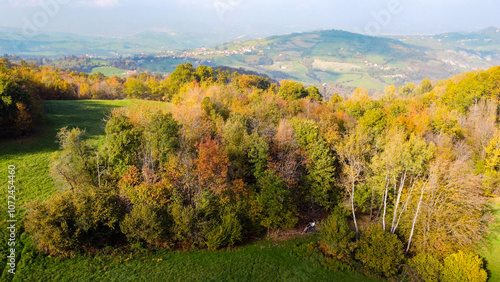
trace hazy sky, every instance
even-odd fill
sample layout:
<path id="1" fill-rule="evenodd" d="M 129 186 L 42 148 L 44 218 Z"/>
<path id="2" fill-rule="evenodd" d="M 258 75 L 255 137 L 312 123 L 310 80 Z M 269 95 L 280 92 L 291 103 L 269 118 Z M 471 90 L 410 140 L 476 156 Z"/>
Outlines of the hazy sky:
<path id="1" fill-rule="evenodd" d="M 500 6 L 498 0 L 481 0 L 477 1 L 463 0 L 274 0 L 180 0 L 176 1 L 158 0 L 0 0 L 0 27 L 22 28 L 42 32 L 67 32 L 85 35 L 125 35 L 146 31 L 191 32 L 224 32 L 234 34 L 270 35 L 324 29 L 339 29 L 375 35 L 382 34 L 412 34 L 423 33 L 428 34 L 455 31 L 472 31 L 491 26 L 500 27 Z"/>

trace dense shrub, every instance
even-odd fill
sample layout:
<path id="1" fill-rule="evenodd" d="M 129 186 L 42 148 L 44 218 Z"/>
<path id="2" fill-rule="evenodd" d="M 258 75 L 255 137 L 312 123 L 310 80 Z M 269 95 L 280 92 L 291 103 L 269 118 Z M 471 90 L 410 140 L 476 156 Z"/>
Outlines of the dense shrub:
<path id="1" fill-rule="evenodd" d="M 89 247 L 100 247 L 113 243 L 120 235 L 118 225 L 123 218 L 124 210 L 117 194 L 112 188 L 106 187 L 101 188 L 89 186 L 75 191 L 68 191 L 56 195 L 44 202 L 36 202 L 31 205 L 29 214 L 26 219 L 26 229 L 33 237 L 34 243 L 39 248 L 58 255 L 70 255 Z"/>
<path id="2" fill-rule="evenodd" d="M 191 244 L 195 241 L 196 237 L 196 224 L 197 220 L 196 216 L 196 212 L 193 207 L 189 206 L 184 206 L 179 203 L 174 203 L 171 207 L 171 211 L 172 217 L 174 221 L 174 228 L 173 226 L 174 235 L 173 239 L 187 244 Z"/>
<path id="3" fill-rule="evenodd" d="M 132 211 L 124 217 L 123 221 L 121 221 L 120 226 L 121 231 L 127 238 L 131 242 L 144 242 L 151 245 L 163 239 L 165 232 L 166 225 L 162 219 L 155 210 L 151 207 L 143 205 L 134 205 Z"/>
<path id="4" fill-rule="evenodd" d="M 235 212 L 225 211 L 221 217 L 220 223 L 213 224 L 210 230 L 206 236 L 206 245 L 211 249 L 217 249 L 221 247 L 234 245 L 242 240 L 242 226 Z"/>
<path id="5" fill-rule="evenodd" d="M 294 100 L 306 97 L 308 93 L 306 89 L 303 85 L 302 83 L 296 82 L 292 80 L 284 80 L 280 82 L 280 89 L 278 93 L 278 95 L 284 99 L 290 100 Z"/>
<path id="6" fill-rule="evenodd" d="M 271 83 L 268 78 L 252 75 L 248 75 L 242 74 L 238 79 L 238 86 L 243 90 L 251 89 L 255 88 L 263 90 L 267 90 L 271 85 Z"/>
<path id="7" fill-rule="evenodd" d="M 276 228 L 288 229 L 294 227 L 297 222 L 296 210 L 291 199 L 291 194 L 283 182 L 275 173 L 268 171 L 258 182 L 261 190 L 257 201 L 262 211 L 262 216 L 261 225 L 269 230 L 278 229 Z"/>
<path id="8" fill-rule="evenodd" d="M 329 217 L 322 221 L 321 225 L 319 227 L 321 242 L 323 246 L 325 246 L 329 254 L 340 259 L 345 258 L 350 254 L 352 246 L 351 245 L 353 237 L 354 239 L 355 232 L 351 231 L 348 224 L 346 216 L 342 208 L 337 208 Z"/>
<path id="9" fill-rule="evenodd" d="M 130 118 L 123 115 L 114 115 L 108 122 L 105 129 L 108 137 L 108 144 L 109 156 L 111 163 L 121 166 L 126 166 L 134 164 L 138 161 L 138 154 L 141 144 L 142 132 L 131 122 Z"/>
<path id="10" fill-rule="evenodd" d="M 7 69 L 4 69 L 0 61 L 0 138 L 12 138 L 26 135 L 34 130 L 35 126 L 40 122 L 41 116 L 41 105 L 38 97 L 36 94 L 26 91 L 23 84 L 15 80 L 10 74 Z"/>
<path id="11" fill-rule="evenodd" d="M 30 207 L 30 212 L 26 219 L 26 229 L 32 236 L 35 244 L 41 249 L 54 254 L 65 255 L 73 252 L 79 248 L 78 233 L 80 233 L 76 225 L 76 209 L 72 200 L 72 193 L 68 192 L 53 197 L 48 201 L 43 203 L 37 202 L 33 203 Z"/>
<path id="12" fill-rule="evenodd" d="M 443 266 L 439 259 L 431 254 L 427 253 L 421 253 L 409 260 L 409 265 L 423 281 L 430 282 L 438 282 L 442 271 L 443 270 Z"/>
<path id="13" fill-rule="evenodd" d="M 85 131 L 78 128 L 67 129 L 69 128 L 63 126 L 57 135 L 61 150 L 52 156 L 52 159 L 50 165 L 50 170 L 53 177 L 60 180 L 73 190 L 77 187 L 86 186 L 83 184 L 92 184 L 94 179 L 94 171 L 95 165 L 91 164 L 95 156 L 92 151 L 91 148 L 84 139 Z"/>
<path id="14" fill-rule="evenodd" d="M 151 118 L 151 122 L 147 125 L 145 134 L 146 140 L 146 146 L 153 156 L 160 162 L 166 162 L 168 158 L 179 146 L 179 131 L 181 126 L 178 122 L 174 120 L 171 113 L 163 114 L 162 112 L 154 113 Z"/>
<path id="15" fill-rule="evenodd" d="M 385 231 L 377 225 L 371 225 L 362 235 L 359 245 L 356 251 L 355 258 L 361 262 L 366 268 L 374 272 L 374 273 L 388 277 L 395 275 L 398 270 L 398 268 L 404 257 L 403 246 L 402 242 L 395 235 Z"/>
<path id="16" fill-rule="evenodd" d="M 471 253 L 467 253 L 460 251 L 457 253 L 452 254 L 445 258 L 444 263 L 444 268 L 442 274 L 441 281 L 446 282 L 464 281 L 465 282 L 482 282 L 486 281 L 488 277 L 486 272 L 483 268 L 483 263 L 482 259 L 475 255 Z"/>

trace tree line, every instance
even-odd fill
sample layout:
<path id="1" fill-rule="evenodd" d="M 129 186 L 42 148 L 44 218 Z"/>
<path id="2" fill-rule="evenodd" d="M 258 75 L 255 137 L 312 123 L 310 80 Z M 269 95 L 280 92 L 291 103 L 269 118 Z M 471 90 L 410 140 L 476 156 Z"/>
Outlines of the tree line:
<path id="1" fill-rule="evenodd" d="M 0 58 L 0 94 L 2 98 L 0 102 L 1 115 L 0 120 L 0 138 L 14 138 L 31 134 L 41 120 L 42 107 L 41 100 L 105 99 L 109 100 L 130 98 L 163 101 L 170 101 L 181 89 L 188 82 L 194 82 L 202 84 L 227 84 L 231 79 L 241 81 L 242 88 L 248 84 L 259 84 L 258 87 L 266 87 L 271 85 L 270 79 L 251 75 L 242 75 L 222 69 L 215 70 L 205 66 L 194 68 L 191 64 L 181 65 L 172 73 L 167 76 L 159 74 L 154 75 L 146 73 L 142 73 L 128 77 L 121 77 L 117 76 L 107 77 L 100 73 L 90 74 L 47 66 L 41 66 L 21 60 L 19 64 L 11 63 L 8 58 Z"/>

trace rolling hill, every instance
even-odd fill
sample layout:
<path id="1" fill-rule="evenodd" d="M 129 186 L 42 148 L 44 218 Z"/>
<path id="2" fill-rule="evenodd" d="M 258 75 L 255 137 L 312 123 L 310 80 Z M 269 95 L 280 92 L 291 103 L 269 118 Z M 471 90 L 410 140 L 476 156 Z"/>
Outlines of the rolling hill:
<path id="1" fill-rule="evenodd" d="M 401 85 L 411 82 L 418 83 L 423 79 L 439 80 L 466 71 L 488 68 L 500 64 L 500 45 L 497 45 L 497 32 L 490 29 L 470 34 L 453 34 L 434 36 L 414 36 L 389 38 L 385 37 L 373 37 L 337 30 L 321 31 L 270 37 L 262 39 L 229 43 L 212 48 L 201 48 L 179 54 L 179 56 L 201 63 L 212 65 L 224 65 L 244 68 L 265 74 L 277 80 L 292 79 L 325 87 L 332 86 L 350 91 L 354 87 L 361 87 L 374 90 L 383 90 L 385 86 L 392 84 Z M 155 58 L 156 64 L 162 64 L 162 59 Z M 154 64 L 148 63 L 148 68 L 155 68 Z"/>
<path id="2" fill-rule="evenodd" d="M 70 55 L 78 55 L 93 58 L 99 57 L 107 59 L 90 67 L 90 71 L 95 67 L 112 67 L 123 69 L 168 73 L 172 72 L 178 64 L 190 62 L 196 65 L 205 64 L 213 67 L 224 66 L 235 68 L 242 68 L 268 76 L 275 80 L 292 79 L 311 85 L 316 85 L 327 96 L 335 92 L 348 95 L 357 87 L 370 89 L 372 93 L 383 90 L 387 85 L 394 84 L 400 86 L 409 83 L 420 83 L 422 79 L 440 80 L 463 72 L 500 65 L 500 30 L 493 27 L 471 33 L 451 33 L 429 36 L 415 35 L 407 36 L 374 37 L 337 30 L 330 30 L 284 35 L 248 40 L 242 40 L 221 44 L 221 42 L 234 40 L 235 35 L 148 32 L 126 37 L 111 38 L 78 36 L 67 34 L 41 34 L 29 39 L 24 38 L 12 30 L 0 30 L 0 53 L 9 53 L 27 57 L 58 57 Z M 59 62 L 58 67 L 71 69 L 74 65 Z"/>
<path id="3" fill-rule="evenodd" d="M 152 32 L 145 32 L 128 36 L 116 36 L 112 37 L 96 36 L 83 36 L 65 33 L 42 33 L 31 36 L 23 36 L 21 30 L 0 27 L 0 54 L 13 54 L 24 57 L 56 57 L 74 55 L 90 55 L 105 58 L 115 58 L 121 56 L 130 56 L 134 54 L 149 53 L 155 53 L 168 50 L 182 50 L 196 48 L 202 46 L 214 46 L 221 43 L 232 40 L 236 36 L 213 33 L 201 34 L 196 33 Z"/>

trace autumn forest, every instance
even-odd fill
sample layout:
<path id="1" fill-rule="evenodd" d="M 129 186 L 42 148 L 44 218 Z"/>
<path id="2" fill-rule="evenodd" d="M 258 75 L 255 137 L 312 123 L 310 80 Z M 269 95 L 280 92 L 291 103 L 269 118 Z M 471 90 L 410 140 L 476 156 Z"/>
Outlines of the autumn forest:
<path id="1" fill-rule="evenodd" d="M 105 143 L 97 145 L 89 141 L 85 128 L 63 127 L 57 133 L 59 148 L 50 161 L 50 175 L 62 189 L 47 199 L 27 203 L 23 226 L 40 255 L 69 258 L 79 255 L 90 255 L 110 247 L 127 249 L 136 246 L 149 250 L 231 249 L 250 244 L 256 240 L 301 232 L 311 221 L 316 224 L 315 244 L 308 247 L 326 269 L 333 271 L 352 270 L 374 278 L 416 281 L 487 281 L 489 274 L 476 246 L 487 237 L 494 222 L 489 200 L 500 195 L 500 67 L 465 73 L 440 81 L 423 80 L 420 85 L 390 86 L 374 95 L 359 87 L 348 98 L 337 94 L 325 99 L 318 89 L 289 79 L 276 83 L 264 77 L 184 64 L 168 75 L 142 73 L 125 77 L 81 73 L 24 62 L 14 63 L 4 58 L 0 60 L 0 138 L 14 140 L 36 136 L 44 124 L 43 100 L 110 100 L 133 99 L 157 101 L 134 108 L 116 108 L 104 119 Z"/>

